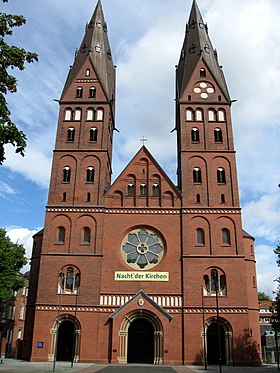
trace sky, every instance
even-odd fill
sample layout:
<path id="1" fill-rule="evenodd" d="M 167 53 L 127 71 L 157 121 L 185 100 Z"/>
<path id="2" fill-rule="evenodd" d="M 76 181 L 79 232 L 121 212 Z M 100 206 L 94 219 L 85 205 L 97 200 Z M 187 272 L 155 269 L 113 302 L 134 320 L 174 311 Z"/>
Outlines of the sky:
<path id="1" fill-rule="evenodd" d="M 280 168 L 280 2 L 273 0 L 198 0 L 203 19 L 208 25 L 210 38 L 218 53 L 232 99 L 237 101 L 231 105 L 243 222 L 243 228 L 255 237 L 258 280 L 258 289 L 271 295 L 276 288 L 275 278 L 279 276 L 274 250 L 280 237 Z M 6 146 L 7 161 L 0 168 L 0 227 L 5 227 L 12 241 L 24 244 L 28 258 L 31 254 L 32 235 L 43 227 L 47 200 L 51 165 L 55 139 L 59 106 L 55 99 L 59 99 L 76 50 L 82 41 L 86 24 L 90 20 L 97 0 L 47 0 L 41 1 L 29 0 L 11 1 L 2 5 L 2 12 L 25 15 L 27 24 L 15 30 L 13 36 L 6 41 L 39 54 L 39 63 L 29 64 L 23 72 L 13 71 L 18 81 L 18 91 L 7 96 L 13 120 L 28 137 L 26 156 L 15 155 L 12 147 Z M 115 132 L 113 147 L 113 179 L 115 179 L 141 146 L 140 137 L 144 135 L 149 139 L 146 146 L 176 184 L 176 133 L 169 133 L 175 127 L 174 103 L 175 67 L 179 59 L 192 0 L 102 0 L 103 8 L 108 27 L 108 31 L 114 63 L 117 67 L 116 127 L 120 132 Z"/>

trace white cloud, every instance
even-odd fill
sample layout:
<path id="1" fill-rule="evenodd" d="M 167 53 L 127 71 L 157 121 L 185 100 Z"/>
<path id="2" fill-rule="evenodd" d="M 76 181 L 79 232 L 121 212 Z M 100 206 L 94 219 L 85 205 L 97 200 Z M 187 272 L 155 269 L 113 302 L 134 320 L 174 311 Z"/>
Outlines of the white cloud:
<path id="1" fill-rule="evenodd" d="M 277 284 L 274 280 L 279 277 L 279 269 L 276 264 L 276 256 L 273 251 L 274 247 L 266 245 L 256 245 L 255 249 L 257 261 L 257 269 L 258 287 L 258 291 L 263 291 L 272 296 L 274 296 L 273 294 L 277 288 Z"/>
<path id="2" fill-rule="evenodd" d="M 0 182 L 0 197 L 7 198 L 14 196 L 16 193 L 15 189 L 5 182 L 1 181 Z"/>

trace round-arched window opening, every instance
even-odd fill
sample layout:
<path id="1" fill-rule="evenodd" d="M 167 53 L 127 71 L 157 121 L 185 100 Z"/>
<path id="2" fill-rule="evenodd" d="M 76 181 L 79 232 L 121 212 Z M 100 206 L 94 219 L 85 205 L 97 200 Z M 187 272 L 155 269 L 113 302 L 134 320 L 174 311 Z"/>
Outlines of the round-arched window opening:
<path id="1" fill-rule="evenodd" d="M 121 245 L 121 252 L 122 256 L 125 261 L 131 268 L 139 270 L 145 270 L 150 269 L 156 266 L 161 260 L 163 256 L 164 252 L 164 246 L 162 238 L 157 233 L 150 229 L 146 228 L 141 228 L 130 231 L 124 238 Z"/>

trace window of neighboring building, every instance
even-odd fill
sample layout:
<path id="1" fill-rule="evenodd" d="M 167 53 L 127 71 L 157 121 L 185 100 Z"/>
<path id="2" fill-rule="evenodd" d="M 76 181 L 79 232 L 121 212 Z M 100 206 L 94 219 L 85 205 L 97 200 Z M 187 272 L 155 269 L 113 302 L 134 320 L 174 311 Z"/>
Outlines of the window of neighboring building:
<path id="1" fill-rule="evenodd" d="M 68 127 L 67 136 L 67 141 L 70 142 L 74 142 L 75 134 L 75 128 L 71 127 L 69 129 Z"/>
<path id="2" fill-rule="evenodd" d="M 192 142 L 199 142 L 200 140 L 199 132 L 198 128 L 192 128 L 191 133 L 191 138 Z"/>
<path id="3" fill-rule="evenodd" d="M 82 244 L 86 244 L 89 245 L 90 243 L 90 241 L 91 231 L 89 227 L 84 227 L 83 230 L 83 237 Z"/>
<path id="4" fill-rule="evenodd" d="M 206 271 L 206 272 L 203 278 L 204 278 L 204 295 L 211 296 L 215 296 L 217 291 L 219 296 L 224 296 L 227 294 L 226 283 L 226 277 L 224 273 L 219 269 L 215 268 L 211 268 Z"/>
<path id="5" fill-rule="evenodd" d="M 217 143 L 221 143 L 223 140 L 222 134 L 222 130 L 219 128 L 215 128 L 214 133 L 214 141 Z"/>
<path id="6" fill-rule="evenodd" d="M 19 329 L 17 335 L 17 339 L 21 339 L 22 337 L 22 331 L 23 330 Z"/>
<path id="7" fill-rule="evenodd" d="M 231 242 L 230 237 L 230 233 L 229 229 L 225 228 L 223 229 L 222 230 L 222 244 L 226 245 L 230 245 Z"/>
<path id="8" fill-rule="evenodd" d="M 92 167 L 88 167 L 86 173 L 86 182 L 89 183 L 93 183 L 94 181 L 94 168 Z"/>
<path id="9" fill-rule="evenodd" d="M 155 196 L 159 196 L 160 194 L 160 188 L 158 184 L 156 183 L 152 185 L 152 195 Z"/>
<path id="10" fill-rule="evenodd" d="M 147 194 L 147 188 L 146 184 L 142 183 L 141 185 L 140 183 L 140 195 L 142 196 L 146 196 Z"/>
<path id="11" fill-rule="evenodd" d="M 82 113 L 81 109 L 76 109 L 74 113 L 74 120 L 76 121 L 80 121 L 81 119 L 81 113 Z"/>
<path id="12" fill-rule="evenodd" d="M 90 142 L 96 142 L 97 140 L 97 128 L 94 127 L 90 129 Z"/>
<path id="13" fill-rule="evenodd" d="M 96 96 L 96 88 L 94 87 L 90 87 L 89 92 L 89 97 L 91 98 L 95 98 Z"/>
<path id="14" fill-rule="evenodd" d="M 24 318 L 24 304 L 22 304 L 20 308 L 20 310 L 19 319 L 23 320 Z"/>
<path id="15" fill-rule="evenodd" d="M 76 97 L 78 98 L 82 98 L 83 94 L 83 88 L 82 87 L 78 87 L 76 90 Z"/>
<path id="16" fill-rule="evenodd" d="M 197 230 L 196 228 L 196 244 L 199 245 L 205 245 L 205 237 L 204 230 L 202 228 L 198 228 Z"/>
<path id="17" fill-rule="evenodd" d="M 63 182 L 68 183 L 70 182 L 71 176 L 71 168 L 67 166 L 68 167 L 64 167 L 63 172 Z"/>
<path id="18" fill-rule="evenodd" d="M 217 171 L 217 183 L 220 184 L 225 184 L 226 182 L 226 177 L 224 168 L 218 168 Z"/>
<path id="19" fill-rule="evenodd" d="M 71 266 L 68 266 L 63 268 L 59 275 L 59 292 L 62 294 L 77 294 L 78 290 L 80 286 L 80 273 L 76 268 Z"/>
<path id="20" fill-rule="evenodd" d="M 201 183 L 202 181 L 201 171 L 199 167 L 195 167 L 193 170 L 193 182 L 196 183 Z"/>
<path id="21" fill-rule="evenodd" d="M 134 184 L 130 183 L 129 183 L 127 187 L 127 194 L 130 195 L 135 195 L 135 188 Z"/>
<path id="22" fill-rule="evenodd" d="M 103 119 L 104 112 L 102 108 L 100 108 L 96 110 L 96 120 L 98 121 L 102 121 Z"/>
<path id="23" fill-rule="evenodd" d="M 65 228 L 63 227 L 59 227 L 58 230 L 58 238 L 57 243 L 62 244 L 64 244 L 65 240 Z"/>

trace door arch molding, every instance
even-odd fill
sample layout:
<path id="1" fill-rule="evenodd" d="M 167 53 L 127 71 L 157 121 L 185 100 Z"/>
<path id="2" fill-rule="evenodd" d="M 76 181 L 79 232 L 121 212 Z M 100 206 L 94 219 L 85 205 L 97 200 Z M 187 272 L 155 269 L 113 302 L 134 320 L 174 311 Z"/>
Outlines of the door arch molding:
<path id="1" fill-rule="evenodd" d="M 142 319 L 146 320 L 150 322 L 154 330 L 153 342 L 154 344 L 154 355 L 153 364 L 158 365 L 163 364 L 163 327 L 161 322 L 156 315 L 149 311 L 145 310 L 138 310 L 130 313 L 125 316 L 121 324 L 119 332 L 119 349 L 118 360 L 120 364 L 127 364 L 128 348 L 128 330 L 130 326 L 134 321 L 138 319 Z"/>

